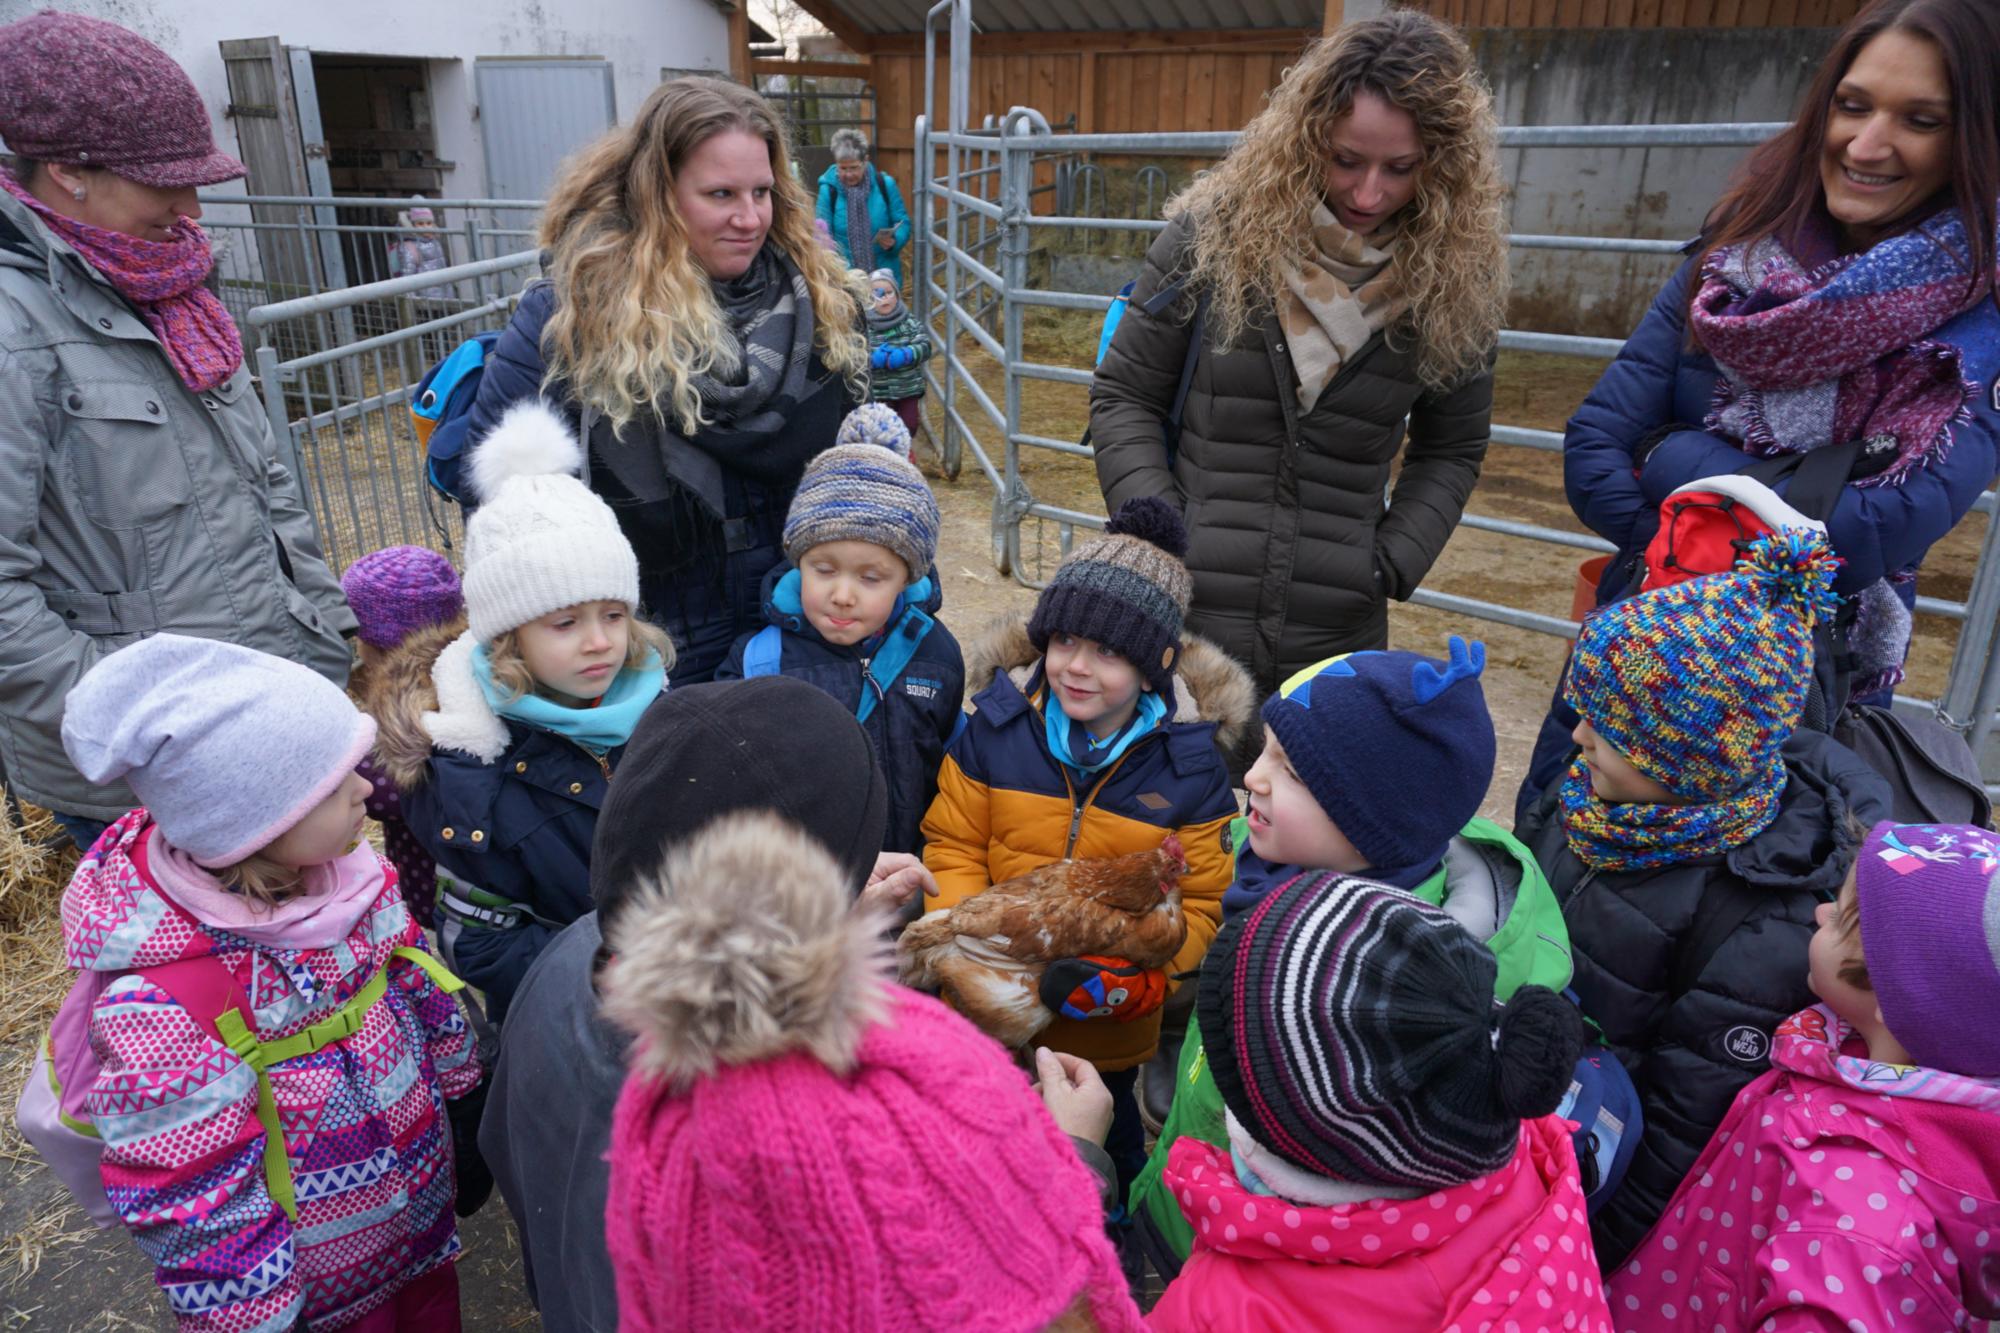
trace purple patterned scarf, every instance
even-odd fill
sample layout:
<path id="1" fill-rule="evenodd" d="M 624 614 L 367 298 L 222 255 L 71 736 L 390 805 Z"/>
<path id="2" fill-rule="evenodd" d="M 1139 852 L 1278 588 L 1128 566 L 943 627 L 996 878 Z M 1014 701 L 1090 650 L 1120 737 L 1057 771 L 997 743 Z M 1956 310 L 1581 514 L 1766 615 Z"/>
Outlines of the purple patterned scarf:
<path id="1" fill-rule="evenodd" d="M 50 230 L 66 242 L 132 304 L 159 341 L 177 375 L 189 389 L 200 393 L 227 382 L 244 360 L 239 332 L 221 300 L 204 285 L 215 262 L 205 233 L 194 220 L 184 220 L 174 241 L 157 242 L 102 228 L 57 214 L 19 185 L 10 174 L 0 170 L 0 185 L 34 212 Z"/>
<path id="2" fill-rule="evenodd" d="M 1964 418 L 1972 387 L 1963 379 L 1959 349 L 1930 335 L 1991 292 L 1988 283 L 1968 298 L 1964 271 L 1969 248 L 1962 214 L 1946 208 L 1907 232 L 1854 255 L 1836 255 L 1830 220 L 1816 215 L 1795 242 L 1796 255 L 1775 238 L 1719 249 L 1707 259 L 1691 314 L 1697 339 L 1722 370 L 1707 428 L 1759 454 L 1797 453 L 1856 438 L 1894 443 L 1894 462 L 1854 485 L 1889 486 L 1948 445 L 1950 424 Z"/>

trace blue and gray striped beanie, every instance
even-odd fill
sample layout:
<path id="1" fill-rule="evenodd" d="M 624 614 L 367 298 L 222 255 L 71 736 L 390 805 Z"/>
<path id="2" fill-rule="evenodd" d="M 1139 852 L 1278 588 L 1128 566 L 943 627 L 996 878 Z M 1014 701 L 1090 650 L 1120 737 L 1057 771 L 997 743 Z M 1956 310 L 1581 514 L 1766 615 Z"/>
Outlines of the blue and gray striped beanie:
<path id="1" fill-rule="evenodd" d="M 1516 1148 L 1521 1120 L 1551 1114 L 1566 1091 L 1581 1044 L 1581 1019 L 1570 1002 L 1541 986 L 1523 986 L 1500 1008 L 1493 997 L 1497 964 L 1492 953 L 1446 913 L 1397 888 L 1328 872 L 1299 876 L 1223 926 L 1201 971 L 1196 1012 L 1216 1086 L 1233 1120 L 1260 1146 L 1292 1166 L 1321 1177 L 1430 1191 L 1472 1181 L 1505 1165 Z"/>
<path id="2" fill-rule="evenodd" d="M 1122 654 L 1163 697 L 1170 697 L 1173 670 L 1181 648 L 1184 619 L 1191 599 L 1191 579 L 1183 562 L 1188 540 L 1180 515 L 1163 498 L 1143 497 L 1126 501 L 1109 521 L 1102 535 L 1075 546 L 1040 595 L 1027 627 L 1036 650 L 1045 652 L 1051 635 L 1063 632 L 1097 642 Z"/>
<path id="3" fill-rule="evenodd" d="M 900 452 L 875 443 L 853 443 L 832 446 L 808 462 L 781 533 L 785 556 L 796 564 L 814 546 L 846 539 L 867 542 L 894 552 L 907 564 L 912 584 L 928 575 L 934 561 L 940 524 L 939 507 L 921 472 Z"/>

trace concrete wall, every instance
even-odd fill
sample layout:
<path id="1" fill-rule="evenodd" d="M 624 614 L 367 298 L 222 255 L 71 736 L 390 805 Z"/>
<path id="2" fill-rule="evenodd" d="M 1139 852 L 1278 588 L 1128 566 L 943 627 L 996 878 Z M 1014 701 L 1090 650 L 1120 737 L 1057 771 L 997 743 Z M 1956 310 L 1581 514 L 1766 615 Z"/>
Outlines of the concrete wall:
<path id="1" fill-rule="evenodd" d="M 1488 29 L 1467 33 L 1492 86 L 1502 125 L 1633 124 L 1788 121 L 1835 33 L 1825 28 L 1717 29 Z M 1505 149 L 1502 162 L 1513 191 L 1510 230 L 1520 233 L 1692 238 L 1748 149 L 1664 147 L 1612 149 Z M 1678 262 L 1677 257 L 1516 250 L 1513 257 L 1514 295 L 1510 324 L 1517 328 L 1614 336 L 1627 334 Z"/>
<path id="2" fill-rule="evenodd" d="M 440 157 L 456 164 L 444 177 L 444 196 L 483 197 L 486 193 L 483 148 L 475 103 L 473 63 L 479 57 L 519 56 L 597 57 L 613 62 L 617 115 L 624 120 L 659 81 L 662 67 L 728 71 L 727 16 L 710 0 L 591 0 L 586 4 L 564 4 L 549 0 L 338 0 L 334 3 L 298 4 L 249 0 L 52 0 L 52 7 L 118 22 L 160 45 L 188 71 L 208 104 L 220 146 L 235 152 L 236 132 L 224 115 L 229 99 L 218 41 L 276 35 L 287 45 L 323 52 L 426 58 Z M 23 0 L 0 0 L 0 22 L 43 6 Z"/>

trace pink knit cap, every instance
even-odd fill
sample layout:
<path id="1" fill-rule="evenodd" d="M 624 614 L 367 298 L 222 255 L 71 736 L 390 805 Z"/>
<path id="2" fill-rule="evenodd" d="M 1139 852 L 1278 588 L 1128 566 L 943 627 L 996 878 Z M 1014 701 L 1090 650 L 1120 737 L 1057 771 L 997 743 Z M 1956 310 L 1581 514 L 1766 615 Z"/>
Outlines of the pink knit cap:
<path id="1" fill-rule="evenodd" d="M 1093 1178 L 1004 1050 L 938 1001 L 880 980 L 878 922 L 862 920 L 852 942 L 827 945 L 825 928 L 799 927 L 785 905 L 786 825 L 762 815 L 750 835 L 769 869 L 735 879 L 731 899 L 704 899 L 709 877 L 671 855 L 659 878 L 619 917 L 604 986 L 607 1012 L 638 1034 L 633 1066 L 612 1121 L 607 1229 L 623 1330 L 950 1330 L 954 1333 L 1038 1333 L 1079 1302 L 1106 1333 L 1143 1328 L 1108 1237 Z M 732 980 L 766 959 L 813 957 L 809 968 L 740 988 Z M 860 987 L 824 975 L 836 952 L 862 956 Z M 851 921 L 837 867 L 818 876 L 834 885 L 832 913 Z M 690 849 L 732 834 L 727 822 L 691 840 Z M 686 1033 L 706 1049 L 690 1058 Z M 713 961 L 735 947 L 736 964 Z"/>

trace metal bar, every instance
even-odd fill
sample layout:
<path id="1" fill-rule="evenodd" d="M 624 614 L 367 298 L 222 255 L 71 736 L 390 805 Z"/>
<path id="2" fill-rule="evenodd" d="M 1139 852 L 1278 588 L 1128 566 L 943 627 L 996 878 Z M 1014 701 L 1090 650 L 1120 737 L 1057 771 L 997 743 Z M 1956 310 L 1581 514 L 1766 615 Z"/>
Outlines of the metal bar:
<path id="1" fill-rule="evenodd" d="M 1007 368 L 1009 372 L 1028 378 L 1040 379 L 1088 387 L 1093 381 L 1093 372 L 1028 362 L 1010 362 Z"/>
<path id="2" fill-rule="evenodd" d="M 1010 298 L 1027 305 L 1065 309 L 1075 309 L 1101 311 L 1108 310 L 1114 298 L 1108 296 L 1035 290 L 1009 293 Z"/>
<path id="3" fill-rule="evenodd" d="M 997 221 L 1002 218 L 1002 209 L 997 205 L 989 202 L 982 198 L 945 186 L 936 186 L 932 192 L 973 212 Z"/>
<path id="4" fill-rule="evenodd" d="M 1026 432 L 1018 432 L 1012 436 L 1015 442 L 1060 453 L 1089 458 L 1094 458 L 1094 451 L 1089 447 L 1070 441 L 1061 440 Z"/>
<path id="5" fill-rule="evenodd" d="M 1503 330 L 1498 337 L 1501 349 L 1545 353 L 1594 359 L 1609 359 L 1616 356 L 1625 343 L 1622 339 Z"/>
<path id="6" fill-rule="evenodd" d="M 1578 623 L 1567 619 L 1503 606 L 1482 600 L 1420 588 L 1407 599 L 1412 604 L 1448 611 L 1529 631 L 1574 640 L 1579 628 Z"/>
<path id="7" fill-rule="evenodd" d="M 1689 244 L 1686 240 L 1620 238 L 1614 237 L 1529 234 L 1509 234 L 1509 245 L 1521 249 L 1541 249 L 1673 255 L 1683 253 Z"/>
<path id="8" fill-rule="evenodd" d="M 533 252 L 524 252 L 431 272 L 400 277 L 334 292 L 323 293 L 254 308 L 249 314 L 248 321 L 253 328 L 262 329 L 276 322 L 316 315 L 371 300 L 390 298 L 415 292 L 423 288 L 479 278 L 537 265 L 540 257 Z"/>
<path id="9" fill-rule="evenodd" d="M 475 321 L 482 316 L 512 309 L 518 300 L 518 294 L 506 296 L 467 310 L 402 328 L 392 333 L 380 335 L 283 362 L 279 369 L 288 373 L 329 364 L 351 354 L 365 352 L 403 340 L 407 335 L 444 330 Z M 261 307 L 251 312 L 253 318 L 260 312 L 274 307 Z M 435 277 L 435 273 L 421 276 Z"/>
<path id="10" fill-rule="evenodd" d="M 1493 443 L 1511 445 L 1558 453 L 1562 452 L 1564 437 L 1560 432 L 1500 425 L 1490 427 L 1490 437 Z"/>
<path id="11" fill-rule="evenodd" d="M 1618 548 L 1598 537 L 1544 526 L 1468 513 L 1461 514 L 1460 525 L 1478 530 L 1603 554 L 1614 554 Z"/>
<path id="12" fill-rule="evenodd" d="M 202 205 L 291 206 L 381 207 L 402 210 L 412 206 L 409 196 L 391 196 L 243 195 L 202 192 L 195 196 Z M 425 200 L 432 209 L 509 209 L 538 211 L 545 205 L 543 200 L 521 200 L 453 198 Z"/>

